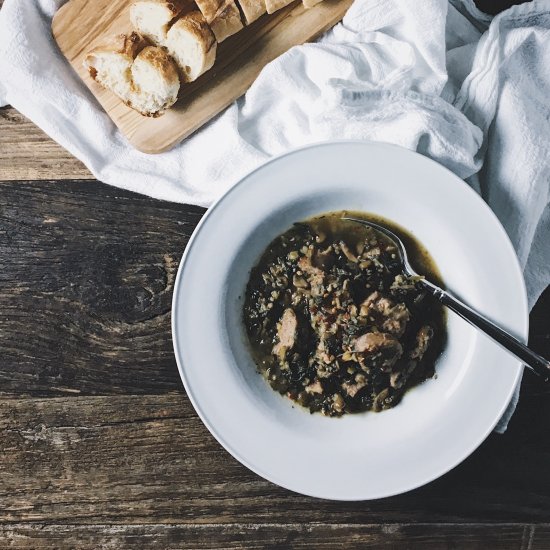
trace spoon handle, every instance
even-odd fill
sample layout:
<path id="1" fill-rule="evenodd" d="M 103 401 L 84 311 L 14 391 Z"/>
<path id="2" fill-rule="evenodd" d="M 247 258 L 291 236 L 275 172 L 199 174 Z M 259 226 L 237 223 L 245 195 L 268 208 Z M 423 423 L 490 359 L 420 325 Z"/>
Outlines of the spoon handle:
<path id="1" fill-rule="evenodd" d="M 550 379 L 550 362 L 530 349 L 516 338 L 479 313 L 474 310 L 452 295 L 429 282 L 430 281 L 422 280 L 423 286 L 443 304 L 456 313 L 472 325 L 479 329 L 512 354 L 538 375 L 542 377 L 547 383 Z"/>

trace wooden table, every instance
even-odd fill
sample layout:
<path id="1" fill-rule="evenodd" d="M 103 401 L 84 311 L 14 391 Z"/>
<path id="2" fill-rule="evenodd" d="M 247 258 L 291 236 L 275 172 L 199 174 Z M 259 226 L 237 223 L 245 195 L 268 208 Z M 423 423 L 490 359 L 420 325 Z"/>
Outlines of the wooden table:
<path id="1" fill-rule="evenodd" d="M 451 548 L 550 549 L 550 391 L 526 373 L 519 407 L 505 436 L 493 435 L 466 461 L 444 477 L 420 489 L 398 497 L 363 503 L 335 503 L 299 496 L 263 480 L 238 463 L 218 445 L 195 414 L 183 390 L 173 356 L 170 332 L 170 301 L 178 263 L 190 234 L 204 212 L 201 208 L 160 202 L 97 183 L 82 165 L 11 108 L 0 109 L 0 548 L 282 548 Z M 531 315 L 530 344 L 538 351 L 550 357 L 550 294 L 548 290 Z"/>

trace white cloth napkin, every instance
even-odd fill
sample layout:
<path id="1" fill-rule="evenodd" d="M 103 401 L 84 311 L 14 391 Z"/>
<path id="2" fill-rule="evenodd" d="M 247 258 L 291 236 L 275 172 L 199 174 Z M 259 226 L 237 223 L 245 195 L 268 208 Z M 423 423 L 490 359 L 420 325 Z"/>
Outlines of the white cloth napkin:
<path id="1" fill-rule="evenodd" d="M 59 53 L 50 33 L 51 18 L 63 0 L 6 0 L 0 14 L 0 103 L 13 105 L 88 166 L 100 181 L 165 200 L 208 205 L 244 174 L 271 156 L 303 144 L 334 138 L 369 139 L 395 143 L 431 157 L 469 181 L 481 193 L 507 229 L 525 272 L 531 307 L 550 280 L 550 0 L 538 0 L 509 9 L 492 20 L 478 11 L 471 0 L 356 0 L 343 21 L 316 43 L 293 48 L 265 68 L 247 94 L 182 144 L 162 155 L 150 156 L 133 150 Z M 496 430 L 504 431 L 517 401 L 517 394 Z"/>

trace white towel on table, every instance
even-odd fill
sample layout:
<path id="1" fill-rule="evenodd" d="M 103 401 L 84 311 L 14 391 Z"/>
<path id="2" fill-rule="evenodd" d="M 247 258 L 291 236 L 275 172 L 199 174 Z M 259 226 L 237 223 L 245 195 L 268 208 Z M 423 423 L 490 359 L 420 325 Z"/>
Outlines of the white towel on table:
<path id="1" fill-rule="evenodd" d="M 524 270 L 531 307 L 550 280 L 550 0 L 538 0 L 511 8 L 493 19 L 480 13 L 471 0 L 356 0 L 343 21 L 316 43 L 293 48 L 264 69 L 247 94 L 205 127 L 171 151 L 155 156 L 138 153 L 129 145 L 57 50 L 50 33 L 51 19 L 63 0 L 6 0 L 0 14 L 0 103 L 13 105 L 84 163 L 100 181 L 165 200 L 208 205 L 245 173 L 270 157 L 290 148 L 332 138 L 371 139 L 399 144 L 435 159 L 472 184 L 495 211 L 511 237 Z M 517 394 L 496 430 L 504 431 L 517 401 Z"/>

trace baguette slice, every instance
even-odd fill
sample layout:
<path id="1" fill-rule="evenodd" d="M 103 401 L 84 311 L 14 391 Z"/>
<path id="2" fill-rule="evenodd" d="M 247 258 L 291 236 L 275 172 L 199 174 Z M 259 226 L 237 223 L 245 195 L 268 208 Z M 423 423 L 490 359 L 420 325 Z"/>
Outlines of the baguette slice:
<path id="1" fill-rule="evenodd" d="M 294 0 L 265 0 L 267 12 L 268 14 L 272 14 L 280 9 L 281 9 L 291 3 Z"/>
<path id="2" fill-rule="evenodd" d="M 152 41 L 155 45 L 162 45 L 166 37 L 171 22 L 181 14 L 191 10 L 193 5 L 193 0 L 140 0 L 133 2 L 130 8 L 130 19 L 133 27 L 141 34 Z"/>
<path id="3" fill-rule="evenodd" d="M 221 42 L 228 37 L 234 34 L 243 28 L 243 24 L 238 7 L 233 0 L 196 0 L 196 4 L 200 10 L 213 31 L 217 41 Z"/>
<path id="4" fill-rule="evenodd" d="M 266 12 L 266 4 L 264 0 L 237 0 L 243 14 L 245 18 L 247 26 L 253 22 Z"/>
<path id="5" fill-rule="evenodd" d="M 323 1 L 324 0 L 303 0 L 303 4 L 305 8 L 311 8 Z"/>
<path id="6" fill-rule="evenodd" d="M 213 32 L 200 11 L 196 10 L 184 15 L 177 20 L 168 31 L 164 45 L 179 67 L 184 80 L 191 83 L 212 67 L 216 59 L 217 43 Z"/>
<path id="7" fill-rule="evenodd" d="M 129 36 L 123 34 L 111 37 L 101 45 L 89 52 L 84 60 L 84 64 L 92 78 L 104 87 L 109 89 L 120 97 L 130 96 L 132 89 L 130 77 L 130 69 L 135 58 L 141 50 L 147 46 L 147 41 L 140 35 L 132 32 Z"/>
<path id="8" fill-rule="evenodd" d="M 177 100 L 180 85 L 178 72 L 175 63 L 165 51 L 160 48 L 147 45 L 147 41 L 140 35 L 134 32 L 129 35 L 119 35 L 103 45 L 96 48 L 87 54 L 84 63 L 91 77 L 101 85 L 114 93 L 125 103 L 145 116 L 158 117 Z"/>
<path id="9" fill-rule="evenodd" d="M 161 48 L 153 46 L 148 46 L 139 53 L 131 67 L 131 73 L 134 93 L 131 100 L 135 109 L 146 115 L 155 117 L 161 115 L 177 101 L 180 87 L 180 81 L 177 67 L 173 59 Z"/>

